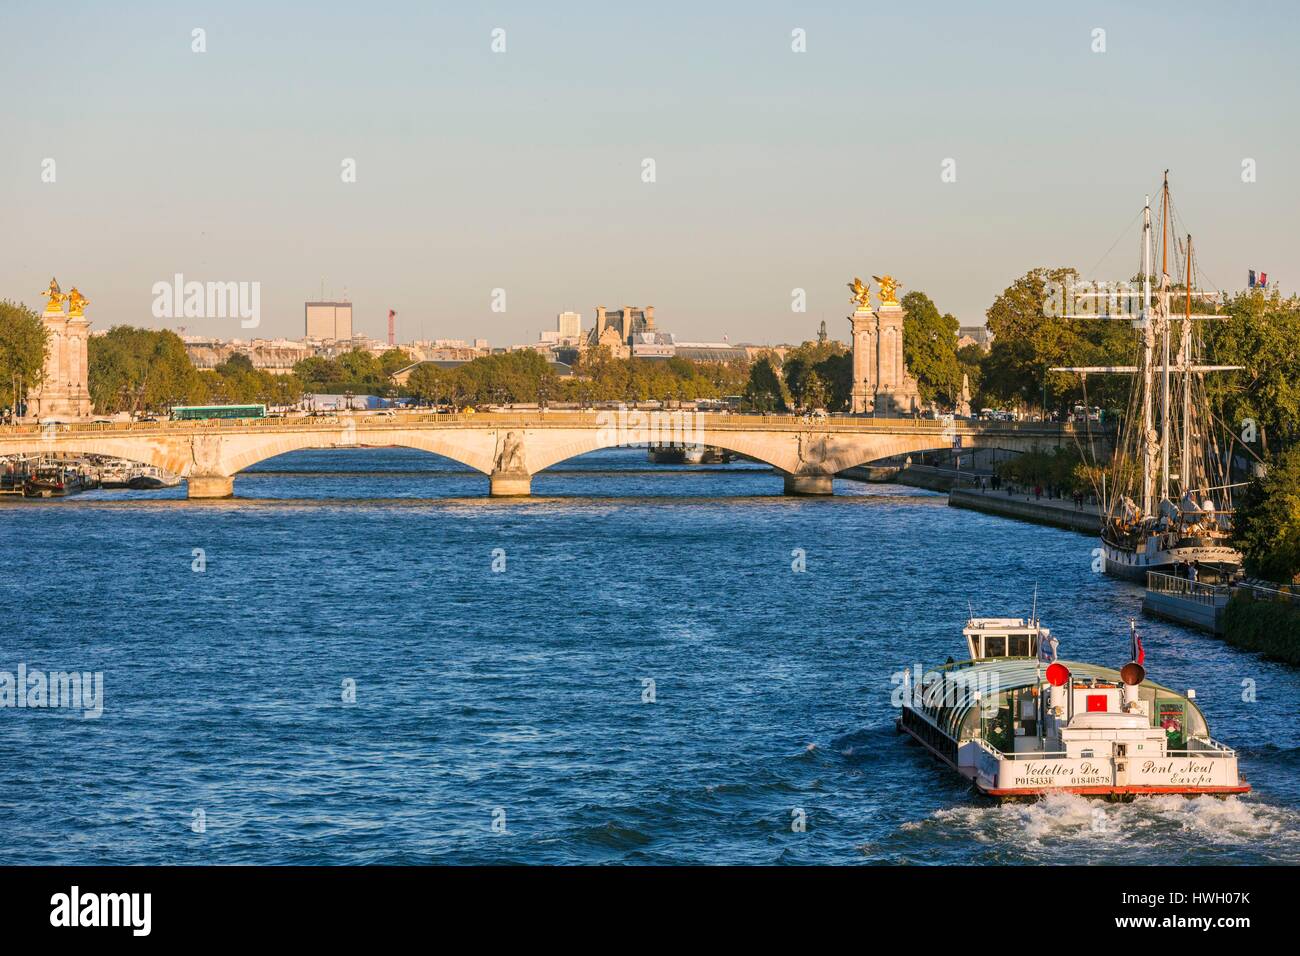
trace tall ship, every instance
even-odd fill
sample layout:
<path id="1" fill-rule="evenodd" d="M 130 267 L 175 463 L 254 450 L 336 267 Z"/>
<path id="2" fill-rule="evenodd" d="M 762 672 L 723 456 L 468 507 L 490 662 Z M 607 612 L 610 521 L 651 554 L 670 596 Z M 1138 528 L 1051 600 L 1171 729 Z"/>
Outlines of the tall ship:
<path id="1" fill-rule="evenodd" d="M 915 675 L 904 671 L 898 727 L 985 795 L 1002 800 L 1039 797 L 1062 792 L 1122 801 L 1155 794 L 1228 796 L 1250 792 L 1233 750 L 1212 738 L 1193 689 L 1184 694 L 1146 679 L 1145 656 L 1135 623 L 1131 623 L 1131 660 L 1118 669 L 1083 662 L 1056 660 L 1057 641 L 1033 614 L 1030 618 L 970 618 L 963 632 L 970 658 Z"/>
<path id="2" fill-rule="evenodd" d="M 1056 371 L 1132 373 L 1133 385 L 1118 447 L 1100 494 L 1104 511 L 1101 537 L 1105 572 L 1145 583 L 1148 572 L 1187 575 L 1191 568 L 1205 581 L 1227 581 L 1241 572 L 1242 554 L 1232 546 L 1231 433 L 1217 426 L 1204 385 L 1204 374 L 1240 368 L 1205 364 L 1200 324 L 1226 316 L 1210 314 L 1218 296 L 1197 291 L 1192 237 L 1171 247 L 1171 203 L 1167 170 L 1162 187 L 1160 214 L 1160 272 L 1156 289 L 1152 288 L 1153 223 L 1149 197 L 1143 212 L 1141 308 L 1118 317 L 1131 319 L 1139 338 L 1139 365 L 1052 369 Z M 1171 273 L 1171 252 L 1183 259 L 1177 288 Z"/>

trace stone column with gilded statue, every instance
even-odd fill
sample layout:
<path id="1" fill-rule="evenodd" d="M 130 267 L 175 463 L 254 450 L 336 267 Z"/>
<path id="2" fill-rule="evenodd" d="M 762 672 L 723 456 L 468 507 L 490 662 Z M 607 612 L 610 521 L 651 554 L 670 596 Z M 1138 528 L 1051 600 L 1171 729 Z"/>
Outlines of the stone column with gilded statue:
<path id="1" fill-rule="evenodd" d="M 68 294 L 63 293 L 56 279 L 52 278 L 44 294 L 48 300 L 41 319 L 48 334 L 41 385 L 28 393 L 28 414 L 38 419 L 58 418 L 72 420 L 89 418 L 93 412 L 88 389 L 88 350 L 89 322 L 84 315 L 84 309 L 90 301 L 74 286 Z M 69 307 L 66 313 L 63 307 L 65 302 Z"/>
<path id="2" fill-rule="evenodd" d="M 848 286 L 852 292 L 851 303 L 856 307 L 849 319 L 851 327 L 852 359 L 852 382 L 850 411 L 854 414 L 869 414 L 873 409 L 876 389 L 877 353 L 876 318 L 870 307 L 870 291 L 868 285 L 856 276 Z"/>
<path id="3" fill-rule="evenodd" d="M 853 355 L 853 379 L 850 410 L 854 414 L 868 414 L 878 417 L 897 417 L 915 413 L 921 406 L 919 387 L 906 370 L 904 346 L 904 314 L 895 294 L 901 284 L 888 274 L 871 277 L 878 283 L 880 304 L 876 310 L 871 310 L 869 286 L 856 276 L 849 285 L 855 310 L 849 318 L 852 331 Z"/>
<path id="4" fill-rule="evenodd" d="M 901 286 L 891 275 L 872 276 L 878 284 L 880 304 L 875 313 L 879 355 L 876 391 L 872 414 L 877 417 L 900 417 L 914 414 L 922 409 L 918 383 L 908 373 L 905 362 L 904 339 L 904 312 L 897 298 L 896 290 Z"/>

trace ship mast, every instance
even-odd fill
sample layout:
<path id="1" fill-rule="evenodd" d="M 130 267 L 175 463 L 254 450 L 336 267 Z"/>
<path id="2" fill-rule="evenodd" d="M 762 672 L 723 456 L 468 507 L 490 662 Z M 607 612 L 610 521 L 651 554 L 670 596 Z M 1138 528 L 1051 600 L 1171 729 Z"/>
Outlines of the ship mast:
<path id="1" fill-rule="evenodd" d="M 1153 405 L 1154 375 L 1153 364 L 1154 331 L 1151 324 L 1151 212 L 1149 196 L 1146 196 L 1143 217 L 1142 277 L 1143 285 L 1143 305 L 1140 326 L 1142 331 L 1143 355 L 1141 366 L 1143 376 L 1142 391 L 1142 484 L 1141 507 L 1143 516 L 1152 514 L 1155 471 L 1155 460 Z"/>
<path id="2" fill-rule="evenodd" d="M 1164 175 L 1162 202 L 1162 268 L 1159 310 L 1163 360 L 1160 440 L 1161 444 L 1161 500 L 1169 500 L 1170 456 L 1170 341 L 1169 330 L 1170 278 L 1168 270 L 1169 204 L 1168 170 Z"/>
<path id="3" fill-rule="evenodd" d="M 1192 294 L 1192 237 L 1188 233 L 1186 255 L 1186 309 L 1183 324 L 1180 348 L 1180 363 L 1183 380 L 1183 405 L 1182 438 L 1180 458 L 1180 490 L 1185 497 L 1188 493 L 1192 484 L 1191 463 L 1192 447 L 1191 438 L 1192 374 L 1191 362 L 1192 328 L 1191 308 Z"/>

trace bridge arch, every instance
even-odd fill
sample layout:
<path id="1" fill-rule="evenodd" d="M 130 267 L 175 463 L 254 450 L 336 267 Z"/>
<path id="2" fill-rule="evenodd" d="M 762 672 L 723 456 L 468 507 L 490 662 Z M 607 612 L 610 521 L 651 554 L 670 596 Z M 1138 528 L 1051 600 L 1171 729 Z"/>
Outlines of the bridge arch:
<path id="1" fill-rule="evenodd" d="M 570 459 L 607 448 L 633 447 L 637 444 L 621 441 L 617 430 L 611 429 L 603 432 L 588 431 L 572 433 L 548 442 L 544 440 L 528 447 L 527 467 L 531 476 Z M 759 440 L 745 434 L 722 431 L 715 431 L 704 434 L 701 443 L 755 459 L 782 471 L 790 471 L 798 467 L 798 460 L 792 445 L 787 449 L 776 447 L 772 442 Z"/>
<path id="2" fill-rule="evenodd" d="M 320 432 L 281 432 L 259 437 L 260 440 L 243 443 L 223 457 L 221 471 L 231 477 L 264 460 L 295 451 L 307 449 L 405 447 L 428 452 L 453 460 L 483 474 L 491 474 L 495 444 L 495 435 L 480 436 L 470 432 L 397 430 L 377 435 L 362 430 L 341 428 L 335 440 L 323 441 Z"/>
<path id="3" fill-rule="evenodd" d="M 0 451 L 7 455 L 45 455 L 53 453 L 75 455 L 96 455 L 122 459 L 156 467 L 177 474 L 183 474 L 192 461 L 188 454 L 182 454 L 170 440 L 153 441 L 132 436 L 77 434 L 70 437 L 59 436 L 57 440 L 46 440 L 36 435 L 32 441 L 6 445 Z"/>

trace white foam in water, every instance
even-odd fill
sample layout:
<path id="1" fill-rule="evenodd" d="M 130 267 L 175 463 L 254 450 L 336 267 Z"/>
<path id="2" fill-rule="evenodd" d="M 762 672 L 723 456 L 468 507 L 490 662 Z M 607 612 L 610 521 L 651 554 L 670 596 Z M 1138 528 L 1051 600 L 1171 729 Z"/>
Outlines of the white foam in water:
<path id="1" fill-rule="evenodd" d="M 1112 803 L 1071 794 L 1053 794 L 1035 802 L 995 804 L 982 800 L 933 812 L 927 819 L 905 823 L 901 830 L 910 832 L 944 830 L 987 846 L 1000 844 L 1021 849 L 1033 856 L 1065 846 L 1111 847 L 1132 846 L 1184 848 L 1197 847 L 1269 846 L 1269 856 L 1278 861 L 1300 862 L 1300 812 L 1255 800 L 1162 796 L 1139 798 L 1129 803 Z"/>

